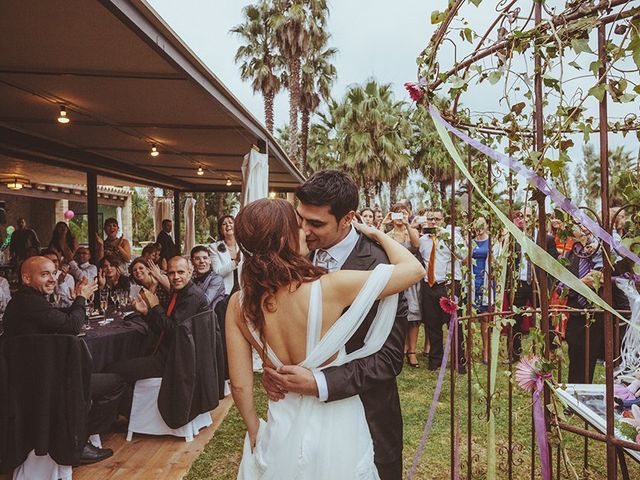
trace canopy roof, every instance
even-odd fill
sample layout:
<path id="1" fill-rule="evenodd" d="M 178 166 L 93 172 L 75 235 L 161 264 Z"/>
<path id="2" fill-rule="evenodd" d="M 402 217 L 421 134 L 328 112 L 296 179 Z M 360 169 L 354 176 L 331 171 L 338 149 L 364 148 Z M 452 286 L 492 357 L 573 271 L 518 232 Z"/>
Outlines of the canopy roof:
<path id="1" fill-rule="evenodd" d="M 185 191 L 237 190 L 242 179 L 241 168 L 243 157 L 254 144 L 269 153 L 269 181 L 271 190 L 292 190 L 304 179 L 274 139 L 265 129 L 145 2 L 140 0 L 66 0 L 62 2 L 4 2 L 0 19 L 0 29 L 7 40 L 0 45 L 0 173 L 24 176 L 33 181 L 56 183 L 78 183 L 79 172 L 97 172 L 101 184 L 124 185 L 146 184 Z M 70 123 L 63 125 L 56 122 L 61 104 L 66 107 Z M 154 143 L 161 154 L 153 157 L 149 154 Z M 197 176 L 197 167 L 202 167 L 206 174 Z M 76 171 L 63 172 L 60 167 Z"/>

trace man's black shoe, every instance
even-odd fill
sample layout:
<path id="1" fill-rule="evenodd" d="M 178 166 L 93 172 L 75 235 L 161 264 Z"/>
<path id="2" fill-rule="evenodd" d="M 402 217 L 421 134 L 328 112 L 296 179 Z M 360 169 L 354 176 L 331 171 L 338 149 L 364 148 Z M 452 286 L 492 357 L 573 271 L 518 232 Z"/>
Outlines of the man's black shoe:
<path id="1" fill-rule="evenodd" d="M 435 365 L 429 364 L 427 368 L 428 370 L 433 371 L 438 370 L 442 367 L 441 366 L 440 364 Z"/>
<path id="2" fill-rule="evenodd" d="M 96 447 L 89 442 L 87 442 L 84 447 L 80 456 L 79 461 L 79 465 L 84 465 L 96 463 L 112 456 L 113 454 L 113 450 L 107 448 L 105 449 Z"/>

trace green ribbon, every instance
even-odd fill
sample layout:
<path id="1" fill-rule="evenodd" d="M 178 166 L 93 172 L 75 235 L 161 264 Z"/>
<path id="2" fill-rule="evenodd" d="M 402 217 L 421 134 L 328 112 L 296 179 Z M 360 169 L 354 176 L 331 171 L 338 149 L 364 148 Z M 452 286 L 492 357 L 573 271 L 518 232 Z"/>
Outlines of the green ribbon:
<path id="1" fill-rule="evenodd" d="M 443 143 L 457 166 L 478 193 L 493 211 L 509 232 L 521 246 L 522 253 L 527 255 L 531 262 L 554 277 L 573 290 L 604 310 L 609 312 L 630 325 L 630 323 L 590 288 L 586 285 L 531 239 L 524 234 L 485 194 L 480 188 L 468 170 L 460 155 L 446 131 L 444 126 L 432 116 L 432 120 Z"/>

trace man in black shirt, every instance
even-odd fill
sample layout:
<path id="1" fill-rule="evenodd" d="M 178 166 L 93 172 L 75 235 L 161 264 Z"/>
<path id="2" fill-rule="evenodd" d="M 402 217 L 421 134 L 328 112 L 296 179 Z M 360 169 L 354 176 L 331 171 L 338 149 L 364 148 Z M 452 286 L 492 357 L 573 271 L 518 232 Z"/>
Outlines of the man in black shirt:
<path id="1" fill-rule="evenodd" d="M 91 297 L 98 287 L 95 281 L 89 282 L 84 278 L 78 282 L 73 293 L 74 299 L 69 308 L 56 308 L 48 302 L 47 297 L 53 293 L 57 283 L 54 277 L 55 266 L 51 260 L 41 256 L 34 256 L 24 261 L 20 270 L 22 283 L 20 290 L 13 296 L 6 309 L 4 317 L 5 336 L 8 338 L 13 336 L 37 334 L 66 334 L 75 335 L 81 332 L 86 313 L 85 309 L 87 298 Z M 91 378 L 91 396 L 94 406 L 100 404 L 100 408 L 91 408 L 88 419 L 88 434 L 104 433 L 116 418 L 117 406 L 125 386 L 122 377 L 112 374 L 94 374 Z M 109 449 L 100 449 L 87 442 L 80 456 L 80 464 L 94 463 L 109 457 L 114 453 Z"/>
<path id="2" fill-rule="evenodd" d="M 20 217 L 17 221 L 17 229 L 12 233 L 11 240 L 9 247 L 11 257 L 17 266 L 27 257 L 28 251 L 33 248 L 38 249 L 40 248 L 40 243 L 35 231 L 27 227 L 26 220 Z"/>
<path id="3" fill-rule="evenodd" d="M 162 230 L 157 237 L 156 242 L 160 244 L 162 248 L 160 253 L 161 259 L 168 261 L 174 256 L 181 255 L 175 244 L 173 239 L 170 234 L 173 227 L 171 219 L 164 219 L 162 222 Z"/>

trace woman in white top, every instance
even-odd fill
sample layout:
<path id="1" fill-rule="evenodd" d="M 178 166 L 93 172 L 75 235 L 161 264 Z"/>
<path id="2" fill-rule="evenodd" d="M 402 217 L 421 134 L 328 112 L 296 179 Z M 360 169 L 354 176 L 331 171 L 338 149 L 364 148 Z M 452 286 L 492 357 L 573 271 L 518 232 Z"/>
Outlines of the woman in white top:
<path id="1" fill-rule="evenodd" d="M 212 269 L 224 278 L 225 294 L 230 294 L 237 289 L 242 260 L 242 255 L 236 241 L 234 231 L 234 218 L 230 215 L 224 215 L 218 221 L 218 237 L 220 240 L 212 245 L 212 254 L 211 258 L 212 264 Z"/>

